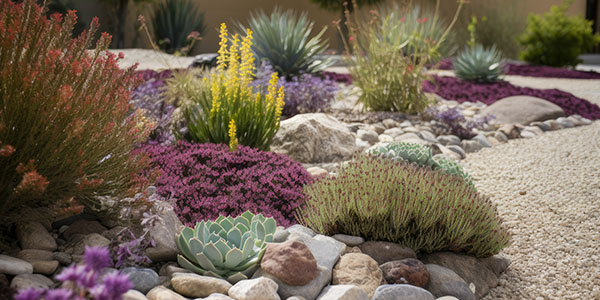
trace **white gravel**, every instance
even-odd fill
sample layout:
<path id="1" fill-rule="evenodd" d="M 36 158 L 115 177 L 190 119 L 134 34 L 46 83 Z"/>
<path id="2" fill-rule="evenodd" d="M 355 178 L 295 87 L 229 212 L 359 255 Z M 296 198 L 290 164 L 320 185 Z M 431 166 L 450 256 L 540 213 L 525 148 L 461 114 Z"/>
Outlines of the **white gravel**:
<path id="1" fill-rule="evenodd" d="M 187 68 L 193 61 L 195 57 L 184 57 L 171 55 L 147 49 L 111 49 L 108 50 L 116 54 L 123 51 L 125 58 L 119 61 L 119 66 L 122 68 L 127 68 L 137 63 L 139 64 L 136 70 L 143 70 L 148 69 L 157 70 L 170 69 Z"/>
<path id="2" fill-rule="evenodd" d="M 476 180 L 475 184 L 481 192 L 491 196 L 513 236 L 513 244 L 501 253 L 511 259 L 512 263 L 508 270 L 501 278 L 499 287 L 492 289 L 486 299 L 600 299 L 600 121 L 589 126 L 555 131 L 530 139 L 519 139 L 471 154 L 462 162 Z"/>

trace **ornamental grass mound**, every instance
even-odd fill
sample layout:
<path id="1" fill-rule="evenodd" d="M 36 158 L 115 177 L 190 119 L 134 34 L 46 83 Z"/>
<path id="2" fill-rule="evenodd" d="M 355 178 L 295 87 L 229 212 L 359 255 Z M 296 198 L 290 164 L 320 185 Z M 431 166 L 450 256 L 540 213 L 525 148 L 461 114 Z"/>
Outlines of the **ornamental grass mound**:
<path id="1" fill-rule="evenodd" d="M 577 97 L 567 92 L 556 89 L 538 89 L 515 86 L 508 82 L 502 81 L 492 83 L 478 84 L 466 81 L 453 77 L 446 77 L 432 76 L 431 81 L 425 81 L 423 87 L 426 92 L 434 93 L 447 100 L 455 100 L 459 102 L 472 102 L 479 101 L 484 103 L 490 105 L 498 100 L 508 97 L 522 95 L 535 97 L 547 100 L 561 107 L 564 111 L 566 115 L 578 114 L 586 118 L 593 120 L 600 119 L 600 107 L 586 100 Z"/>
<path id="2" fill-rule="evenodd" d="M 295 223 L 294 212 L 304 201 L 303 186 L 310 182 L 310 176 L 299 163 L 295 162 L 283 155 L 263 151 L 240 145 L 237 151 L 230 151 L 226 144 L 196 144 L 180 141 L 175 145 L 168 146 L 156 145 L 145 146 L 141 150 L 148 153 L 151 159 L 151 165 L 159 169 L 161 174 L 156 181 L 157 193 L 164 197 L 174 199 L 175 210 L 182 222 L 189 226 L 201 220 L 213 220 L 221 215 L 236 216 L 248 210 L 254 213 L 261 213 L 268 217 L 273 217 L 279 225 L 286 226 Z"/>
<path id="3" fill-rule="evenodd" d="M 404 162 L 398 162 L 376 156 L 362 155 L 338 170 L 337 176 L 321 178 L 305 187 L 306 201 L 298 214 L 299 222 L 323 234 L 330 235 L 339 233 L 360 236 L 370 240 L 381 240 L 399 243 L 418 252 L 452 251 L 463 252 L 480 257 L 486 257 L 496 254 L 510 243 L 510 235 L 502 225 L 495 207 L 489 199 L 475 191 L 461 178 Z"/>

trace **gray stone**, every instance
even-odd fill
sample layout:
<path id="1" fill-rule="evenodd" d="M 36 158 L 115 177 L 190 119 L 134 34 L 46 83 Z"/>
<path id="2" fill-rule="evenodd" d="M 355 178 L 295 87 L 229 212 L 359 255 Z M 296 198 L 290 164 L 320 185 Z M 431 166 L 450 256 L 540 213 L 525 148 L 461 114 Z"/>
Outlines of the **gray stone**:
<path id="1" fill-rule="evenodd" d="M 522 138 L 532 138 L 536 136 L 537 135 L 533 132 L 527 130 L 523 130 L 520 134 Z"/>
<path id="2" fill-rule="evenodd" d="M 341 254 L 345 251 L 346 245 L 330 237 L 321 235 L 317 235 L 312 238 L 310 236 L 303 234 L 292 233 L 288 239 L 288 241 L 295 240 L 303 242 L 312 252 L 316 260 L 318 265 L 326 268 L 332 270 L 335 264 L 338 260 Z"/>
<path id="3" fill-rule="evenodd" d="M 391 119 L 384 119 L 382 122 L 383 125 L 387 128 L 393 128 L 398 126 L 398 124 L 395 120 Z"/>
<path id="4" fill-rule="evenodd" d="M 489 269 L 498 277 L 507 269 L 511 262 L 508 258 L 498 255 L 479 259 L 482 263 L 486 265 L 488 269 Z"/>
<path id="5" fill-rule="evenodd" d="M 16 290 L 26 289 L 29 288 L 44 289 L 48 288 L 53 285 L 53 281 L 49 278 L 43 275 L 39 274 L 21 274 L 14 277 L 11 282 L 10 287 Z"/>
<path id="6" fill-rule="evenodd" d="M 226 295 L 218 293 L 215 293 L 208 296 L 209 297 L 202 299 L 205 300 L 237 300 Z M 200 299 L 195 299 L 198 300 Z"/>
<path id="7" fill-rule="evenodd" d="M 28 262 L 24 260 L 4 255 L 0 255 L 0 273 L 9 275 L 32 274 L 33 272 L 33 266 Z"/>
<path id="8" fill-rule="evenodd" d="M 51 275 L 56 271 L 59 266 L 59 262 L 54 260 L 50 261 L 37 261 L 29 262 L 32 264 L 34 273 L 37 273 L 45 275 Z"/>
<path id="9" fill-rule="evenodd" d="M 306 300 L 305 298 L 298 296 L 292 296 L 294 297 L 290 297 L 285 300 Z"/>
<path id="10" fill-rule="evenodd" d="M 464 158 L 458 153 L 440 144 L 433 144 L 431 146 L 434 156 L 442 155 L 447 158 L 450 158 L 454 160 L 460 160 Z"/>
<path id="11" fill-rule="evenodd" d="M 180 231 L 183 225 L 175 213 L 171 204 L 164 201 L 162 201 L 157 204 L 161 221 L 156 223 L 150 230 L 150 238 L 154 240 L 156 246 L 152 248 L 148 248 L 145 252 L 145 254 L 152 262 L 171 261 L 175 261 L 179 250 L 175 242 L 175 237 Z"/>
<path id="12" fill-rule="evenodd" d="M 436 298 L 436 300 L 461 300 L 453 296 L 444 296 L 442 297 Z"/>
<path id="13" fill-rule="evenodd" d="M 485 116 L 489 114 L 495 115 L 495 122 L 501 124 L 529 124 L 535 121 L 544 121 L 549 119 L 553 119 L 564 116 L 564 111 L 557 105 L 549 101 L 539 98 L 527 96 L 514 96 L 498 100 L 481 111 L 481 115 Z"/>
<path id="14" fill-rule="evenodd" d="M 174 290 L 183 295 L 189 297 L 206 297 L 214 293 L 227 294 L 227 291 L 233 286 L 229 282 L 223 279 L 207 276 L 203 276 L 191 273 L 175 273 L 171 279 L 171 283 Z"/>
<path id="15" fill-rule="evenodd" d="M 434 134 L 428 131 L 422 130 L 424 131 L 420 131 L 419 133 L 424 140 L 431 143 L 438 143 L 439 141 Z"/>
<path id="16" fill-rule="evenodd" d="M 386 127 L 381 124 L 375 123 L 377 124 L 373 124 L 367 127 L 366 130 L 368 130 L 376 132 L 378 135 L 383 133 L 386 129 Z"/>
<path id="17" fill-rule="evenodd" d="M 461 141 L 462 140 L 458 137 L 454 135 L 442 135 L 437 137 L 438 140 L 441 144 L 446 146 L 451 145 L 460 145 Z"/>
<path id="18" fill-rule="evenodd" d="M 452 151 L 458 154 L 462 160 L 463 159 L 466 158 L 466 154 L 464 150 L 460 146 L 456 145 L 448 145 L 447 148 Z"/>
<path id="19" fill-rule="evenodd" d="M 54 259 L 53 253 L 49 251 L 36 249 L 24 249 L 26 250 L 22 250 L 17 254 L 17 258 L 19 258 L 29 262 L 38 261 L 49 261 Z"/>
<path id="20" fill-rule="evenodd" d="M 542 122 L 533 122 L 529 125 L 538 127 L 543 131 L 549 131 L 550 129 L 550 125 L 546 123 Z"/>
<path id="21" fill-rule="evenodd" d="M 58 261 L 63 265 L 67 266 L 71 264 L 73 260 L 71 256 L 67 253 L 63 252 L 54 252 L 53 255 L 53 259 Z"/>
<path id="22" fill-rule="evenodd" d="M 141 268 L 129 267 L 120 271 L 124 274 L 128 275 L 133 285 L 133 289 L 137 290 L 145 294 L 149 292 L 153 288 L 160 285 L 159 275 L 153 270 L 148 268 Z"/>
<path id="23" fill-rule="evenodd" d="M 325 286 L 329 284 L 331 280 L 332 276 L 331 270 L 321 266 L 318 266 L 319 270 L 319 276 L 313 280 L 308 284 L 304 286 L 293 286 L 287 285 L 279 280 L 273 276 L 265 272 L 259 268 L 252 278 L 258 278 L 262 276 L 269 278 L 275 281 L 279 285 L 278 293 L 281 298 L 284 299 L 295 296 L 300 296 L 307 300 L 315 300 Z"/>
<path id="24" fill-rule="evenodd" d="M 286 241 L 290 234 L 290 232 L 289 231 L 284 229 L 285 230 L 276 230 L 276 231 L 273 237 L 273 242 L 277 243 L 281 243 Z"/>
<path id="25" fill-rule="evenodd" d="M 365 242 L 364 238 L 358 236 L 354 236 L 342 234 L 336 234 L 331 237 L 351 247 L 353 246 L 357 246 Z"/>
<path id="26" fill-rule="evenodd" d="M 415 140 L 417 140 L 421 139 L 416 133 L 408 132 L 410 133 L 405 133 L 401 135 L 395 137 L 394 140 L 397 141 Z"/>
<path id="27" fill-rule="evenodd" d="M 438 252 L 423 256 L 421 260 L 427 264 L 436 264 L 450 269 L 460 276 L 469 286 L 472 282 L 476 288 L 475 294 L 479 299 L 486 295 L 490 288 L 496 287 L 498 283 L 498 278 L 494 272 L 487 267 L 487 264 L 475 257 L 463 254 L 451 252 Z M 457 296 L 452 294 L 446 294 L 450 295 Z"/>
<path id="28" fill-rule="evenodd" d="M 164 265 L 163 265 L 159 271 L 159 276 L 165 276 L 170 278 L 176 273 L 193 273 L 193 272 L 184 268 L 179 267 L 178 263 L 172 262 Z"/>
<path id="29" fill-rule="evenodd" d="M 453 271 L 447 268 L 433 264 L 425 264 L 430 275 L 430 278 L 426 288 L 429 291 L 436 297 L 449 296 L 454 296 L 462 300 L 475 300 L 477 299 L 473 292 L 469 289 L 469 285 L 458 275 Z"/>
<path id="30" fill-rule="evenodd" d="M 471 153 L 476 152 L 482 149 L 483 147 L 478 141 L 470 140 L 463 140 L 461 143 L 461 148 L 467 153 Z"/>
<path id="31" fill-rule="evenodd" d="M 565 128 L 570 128 L 575 127 L 575 123 L 571 120 L 567 118 L 561 117 L 559 118 L 557 118 L 556 121 L 557 122 Z"/>
<path id="32" fill-rule="evenodd" d="M 394 141 L 394 138 L 391 136 L 384 134 L 383 134 L 379 136 L 379 142 L 382 143 L 390 143 Z"/>
<path id="33" fill-rule="evenodd" d="M 304 163 L 318 163 L 340 161 L 350 159 L 357 149 L 354 134 L 349 131 L 347 127 L 333 117 L 320 113 L 310 114 L 300 114 L 286 120 L 281 121 L 279 130 L 275 136 L 271 148 L 272 151 L 284 154 L 296 161 Z"/>
<path id="34" fill-rule="evenodd" d="M 413 125 L 410 121 L 406 120 L 404 121 L 401 123 L 400 123 L 399 127 L 404 128 L 408 127 L 412 127 Z"/>
<path id="35" fill-rule="evenodd" d="M 55 240 L 41 223 L 37 222 L 18 222 L 16 225 L 16 234 L 19 241 L 22 249 L 38 249 L 42 250 L 53 251 L 57 249 L 57 245 Z"/>
<path id="36" fill-rule="evenodd" d="M 98 221 L 86 220 L 77 220 L 66 229 L 62 234 L 65 239 L 68 240 L 74 235 L 79 234 L 86 235 L 94 233 L 101 234 L 108 229 L 102 225 Z"/>
<path id="37" fill-rule="evenodd" d="M 359 151 L 361 151 L 365 149 L 370 147 L 372 145 L 368 142 L 360 139 L 356 139 L 356 146 Z"/>
<path id="38" fill-rule="evenodd" d="M 560 124 L 560 123 L 555 120 L 548 120 L 543 122 L 549 126 L 551 131 L 563 129 L 565 127 Z"/>
<path id="39" fill-rule="evenodd" d="M 310 236 L 311 237 L 313 237 L 317 234 L 311 229 L 306 227 L 299 224 L 296 224 L 291 226 L 286 229 L 289 233 L 296 233 L 298 232 L 306 234 Z"/>
<path id="40" fill-rule="evenodd" d="M 405 127 L 407 128 L 403 128 L 403 132 L 404 131 L 408 133 L 414 133 L 420 136 L 419 132 L 420 132 L 417 128 L 413 127 Z"/>
<path id="41" fill-rule="evenodd" d="M 407 258 L 417 258 L 415 252 L 411 249 L 407 247 L 401 246 L 400 244 L 388 242 L 378 241 L 368 241 L 359 246 L 360 250 L 374 259 L 380 265 L 390 261 L 401 260 Z"/>
<path id="42" fill-rule="evenodd" d="M 536 126 L 527 126 L 522 130 L 526 130 L 532 132 L 536 135 L 543 135 L 543 130 Z"/>
<path id="43" fill-rule="evenodd" d="M 147 297 L 139 291 L 133 289 L 126 292 L 126 293 L 122 295 L 122 300 L 147 300 Z"/>
<path id="44" fill-rule="evenodd" d="M 148 299 L 149 300 L 187 300 L 186 298 L 163 286 L 158 286 L 154 288 L 146 295 Z"/>
<path id="45" fill-rule="evenodd" d="M 105 247 L 110 245 L 110 240 L 99 234 L 95 233 L 83 237 L 85 238 L 79 241 L 73 246 L 71 250 L 73 255 L 83 255 L 85 251 L 85 246 L 92 247 Z"/>
<path id="46" fill-rule="evenodd" d="M 435 300 L 434 296 L 428 291 L 422 288 L 406 284 L 396 284 L 392 285 L 383 285 L 377 288 L 372 300 L 424 300 Z"/>
<path id="47" fill-rule="evenodd" d="M 278 284 L 271 279 L 264 277 L 254 279 L 246 280 L 242 280 L 238 282 L 229 289 L 228 294 L 230 296 L 237 300 L 281 300 L 277 292 L 278 288 Z"/>
<path id="48" fill-rule="evenodd" d="M 401 135 L 405 133 L 402 129 L 398 128 L 390 128 L 386 130 L 385 130 L 383 134 L 386 135 L 388 135 L 394 138 Z"/>
<path id="49" fill-rule="evenodd" d="M 376 132 L 369 130 L 359 129 L 357 132 L 357 138 L 358 138 L 369 143 L 371 146 L 379 141 L 378 135 Z"/>
<path id="50" fill-rule="evenodd" d="M 474 140 L 480 143 L 483 147 L 487 148 L 492 147 L 492 144 L 491 144 L 486 136 L 480 133 L 481 134 L 479 134 L 472 138 L 472 140 Z"/>
<path id="51" fill-rule="evenodd" d="M 506 143 L 508 141 L 508 137 L 502 132 L 498 131 L 496 131 L 493 137 L 498 141 L 501 143 Z"/>
<path id="52" fill-rule="evenodd" d="M 366 294 L 364 290 L 353 285 L 333 285 L 325 288 L 318 297 L 317 300 L 370 300 L 370 297 Z"/>

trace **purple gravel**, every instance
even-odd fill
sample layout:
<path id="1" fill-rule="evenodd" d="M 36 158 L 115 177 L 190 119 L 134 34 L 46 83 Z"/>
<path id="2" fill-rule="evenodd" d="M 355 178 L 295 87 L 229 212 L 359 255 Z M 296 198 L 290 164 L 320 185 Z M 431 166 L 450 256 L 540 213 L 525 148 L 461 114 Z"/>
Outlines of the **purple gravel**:
<path id="1" fill-rule="evenodd" d="M 454 77 L 443 77 L 433 76 L 432 80 L 435 84 L 429 81 L 424 82 L 423 86 L 424 91 L 434 93 L 447 100 L 455 100 L 459 102 L 471 102 L 480 101 L 489 105 L 500 99 L 512 96 L 525 95 L 545 99 L 559 106 L 564 110 L 566 115 L 578 114 L 586 118 L 593 120 L 600 119 L 600 107 L 586 100 L 577 97 L 569 93 L 556 89 L 537 89 L 515 86 L 506 81 L 501 81 L 493 83 L 477 84 L 460 80 Z"/>

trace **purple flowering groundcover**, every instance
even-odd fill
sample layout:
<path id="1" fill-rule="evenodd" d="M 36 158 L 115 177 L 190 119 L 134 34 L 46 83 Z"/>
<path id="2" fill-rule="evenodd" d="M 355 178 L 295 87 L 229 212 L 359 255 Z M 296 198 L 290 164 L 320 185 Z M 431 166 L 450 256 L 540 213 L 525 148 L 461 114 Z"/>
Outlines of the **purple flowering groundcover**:
<path id="1" fill-rule="evenodd" d="M 548 89 L 544 90 L 514 86 L 508 82 L 502 81 L 484 84 L 476 84 L 453 77 L 444 77 L 432 76 L 432 82 L 426 81 L 423 85 L 424 91 L 434 93 L 447 100 L 455 100 L 461 103 L 469 101 L 471 102 L 480 101 L 489 105 L 500 99 L 512 96 L 525 95 L 545 99 L 559 106 L 564 110 L 566 115 L 578 114 L 586 118 L 593 120 L 600 119 L 600 107 L 586 100 L 576 97 L 569 93 L 555 89 Z"/>
<path id="2" fill-rule="evenodd" d="M 300 164 L 283 155 L 270 152 L 266 152 L 240 145 L 237 151 L 231 152 L 227 146 L 222 144 L 196 144 L 180 141 L 175 145 L 149 145 L 140 149 L 150 156 L 152 166 L 158 168 L 161 174 L 155 183 L 159 195 L 168 199 L 172 198 L 175 203 L 174 208 L 182 222 L 189 226 L 203 220 L 213 220 L 222 215 L 238 215 L 248 210 L 254 213 L 261 213 L 276 220 L 279 225 L 286 226 L 296 223 L 294 212 L 304 201 L 303 186 L 311 181 L 311 176 Z"/>

